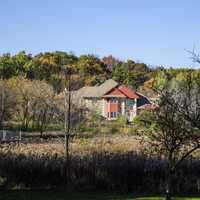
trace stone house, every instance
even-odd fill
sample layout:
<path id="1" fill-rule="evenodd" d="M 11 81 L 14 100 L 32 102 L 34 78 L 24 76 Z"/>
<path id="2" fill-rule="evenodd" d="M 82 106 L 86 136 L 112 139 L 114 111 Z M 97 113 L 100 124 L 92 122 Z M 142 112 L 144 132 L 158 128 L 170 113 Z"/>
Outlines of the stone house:
<path id="1" fill-rule="evenodd" d="M 98 86 L 91 87 L 87 86 L 79 89 L 79 90 L 73 92 L 74 99 L 74 103 L 78 104 L 80 106 L 87 108 L 89 111 L 97 113 L 109 120 L 113 120 L 117 119 L 119 115 L 126 116 L 127 120 L 131 122 L 137 114 L 138 110 L 145 109 L 153 109 L 154 107 L 153 105 L 147 97 L 131 89 L 124 85 L 122 85 L 111 79 L 109 79 L 102 84 Z"/>

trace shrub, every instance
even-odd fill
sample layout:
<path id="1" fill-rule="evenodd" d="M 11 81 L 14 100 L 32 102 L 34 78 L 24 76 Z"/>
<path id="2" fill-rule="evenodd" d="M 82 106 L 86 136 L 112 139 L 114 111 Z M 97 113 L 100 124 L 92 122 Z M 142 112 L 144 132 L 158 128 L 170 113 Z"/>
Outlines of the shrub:
<path id="1" fill-rule="evenodd" d="M 25 187 L 42 189 L 47 188 L 59 188 L 64 187 L 68 182 L 71 189 L 86 191 L 87 190 L 96 190 L 129 192 L 148 193 L 160 193 L 164 191 L 164 187 L 166 176 L 165 172 L 167 164 L 165 160 L 157 158 L 149 158 L 145 156 L 132 153 L 117 154 L 105 153 L 96 153 L 94 152 L 87 155 L 82 155 L 72 156 L 70 159 L 70 163 L 67 163 L 64 157 L 59 157 L 56 155 L 45 155 L 41 156 L 25 155 L 21 154 L 19 155 L 8 153 L 0 153 L 0 170 L 1 184 L 8 188 L 18 186 L 23 186 Z M 186 192 L 198 192 L 198 186 L 200 174 L 200 160 L 191 159 L 184 162 L 182 164 L 175 175 L 174 183 L 173 183 L 177 193 Z M 65 172 L 68 167 L 70 173 L 68 177 Z"/>

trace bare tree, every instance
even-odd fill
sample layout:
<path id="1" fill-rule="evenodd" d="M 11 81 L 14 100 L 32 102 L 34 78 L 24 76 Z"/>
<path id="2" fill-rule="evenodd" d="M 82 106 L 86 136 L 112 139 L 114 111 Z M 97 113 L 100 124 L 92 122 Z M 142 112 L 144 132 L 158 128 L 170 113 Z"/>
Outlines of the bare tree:
<path id="1" fill-rule="evenodd" d="M 52 87 L 45 82 L 43 81 L 33 81 L 33 87 L 35 92 L 32 94 L 33 96 L 34 97 L 32 102 L 31 103 L 30 108 L 32 123 L 33 128 L 35 128 L 40 131 L 41 138 L 43 135 L 43 133 L 46 129 L 49 124 L 49 123 L 53 122 L 54 116 L 55 107 L 56 107 L 54 99 L 55 95 L 55 94 Z"/>
<path id="2" fill-rule="evenodd" d="M 200 79 L 195 79 L 193 72 L 188 72 L 185 76 L 184 81 L 178 82 L 174 88 L 170 88 L 169 84 L 160 92 L 160 100 L 158 108 L 153 111 L 149 112 L 144 112 L 140 114 L 139 119 L 140 124 L 142 124 L 144 128 L 143 131 L 146 137 L 146 141 L 150 144 L 152 149 L 159 154 L 164 155 L 168 162 L 167 178 L 166 183 L 166 200 L 171 200 L 173 177 L 175 171 L 181 163 L 191 155 L 198 149 L 200 148 L 200 84 L 199 86 Z"/>
<path id="3" fill-rule="evenodd" d="M 16 106 L 15 96 L 10 88 L 9 88 L 6 80 L 1 79 L 0 82 L 0 128 L 3 129 L 3 123 L 12 117 L 12 115 L 14 110 L 15 104 Z"/>
<path id="4" fill-rule="evenodd" d="M 185 50 L 191 55 L 190 60 L 191 58 L 194 63 L 199 63 L 200 65 L 200 54 L 195 51 L 195 47 L 194 46 L 193 50 Z"/>
<path id="5" fill-rule="evenodd" d="M 34 97 L 34 95 L 35 91 L 33 86 L 34 86 L 33 82 L 22 77 L 16 77 L 18 78 L 13 78 L 9 80 L 8 81 L 8 85 L 10 92 L 11 90 L 14 96 L 15 96 L 15 100 L 16 104 L 14 108 L 13 109 L 13 113 L 12 111 L 13 117 L 11 118 L 15 118 L 18 122 L 19 120 L 23 129 L 28 129 L 30 123 L 32 119 L 31 112 L 31 107 Z"/>
<path id="6" fill-rule="evenodd" d="M 56 107 L 54 100 L 55 94 L 52 87 L 44 81 L 35 80 L 31 81 L 26 79 L 22 77 L 17 77 L 7 81 L 5 92 L 6 96 L 4 95 L 6 99 L 4 108 L 9 105 L 10 121 L 12 120 L 17 122 L 21 124 L 22 129 L 27 130 L 30 128 L 36 130 L 40 130 L 41 136 L 47 127 L 53 120 L 55 107 Z M 11 105 L 12 100 L 14 103 Z"/>
<path id="7" fill-rule="evenodd" d="M 4 87 L 5 87 L 4 84 L 3 80 L 1 80 L 0 89 L 1 87 L 1 105 L 0 120 L 0 126 L 3 130 L 3 123 L 5 110 L 4 101 L 5 101 L 5 97 L 3 96 L 5 96 L 4 92 L 5 94 Z"/>
<path id="8" fill-rule="evenodd" d="M 65 82 L 64 97 L 64 152 L 66 160 L 66 165 L 67 163 L 66 170 L 66 185 L 70 184 L 69 183 L 70 175 L 70 156 L 69 152 L 70 148 L 70 140 L 73 136 L 73 134 L 71 132 L 71 115 L 72 103 L 71 84 L 71 77 L 73 73 L 73 67 L 70 66 L 63 63 L 63 66 L 62 66 L 65 78 Z"/>

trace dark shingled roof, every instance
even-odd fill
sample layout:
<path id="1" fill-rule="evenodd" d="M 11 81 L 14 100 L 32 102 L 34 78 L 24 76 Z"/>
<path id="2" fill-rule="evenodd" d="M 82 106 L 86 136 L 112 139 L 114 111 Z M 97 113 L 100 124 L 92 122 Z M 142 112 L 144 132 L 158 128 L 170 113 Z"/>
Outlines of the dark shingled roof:
<path id="1" fill-rule="evenodd" d="M 85 98 L 95 97 L 97 98 L 102 96 L 107 93 L 111 90 L 117 86 L 118 86 L 118 83 L 115 81 L 111 79 L 109 79 L 99 86 L 89 87 L 87 86 L 80 89 L 76 91 L 74 91 L 74 95 L 78 98 L 84 97 Z"/>

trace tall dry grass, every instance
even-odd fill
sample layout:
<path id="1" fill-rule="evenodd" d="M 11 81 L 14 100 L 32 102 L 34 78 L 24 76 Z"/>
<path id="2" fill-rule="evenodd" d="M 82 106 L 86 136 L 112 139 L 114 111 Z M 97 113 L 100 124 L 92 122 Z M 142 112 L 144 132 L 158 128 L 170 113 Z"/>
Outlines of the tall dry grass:
<path id="1" fill-rule="evenodd" d="M 23 143 L 19 145 L 12 144 L 6 145 L 2 145 L 0 149 L 0 184 L 2 188 L 57 188 L 63 188 L 86 191 L 91 190 L 118 191 L 124 192 L 151 193 L 163 193 L 165 188 L 166 171 L 167 163 L 164 159 L 154 157 L 150 157 L 143 152 L 143 148 L 136 138 L 120 136 L 113 138 L 106 137 L 89 139 L 74 139 L 71 145 L 71 151 L 70 162 L 67 162 L 63 156 L 63 145 L 62 140 L 39 141 L 30 143 Z M 191 158 L 182 164 L 174 176 L 174 192 L 178 193 L 187 192 L 198 193 L 200 190 L 200 160 Z M 70 172 L 67 176 L 66 171 Z"/>

